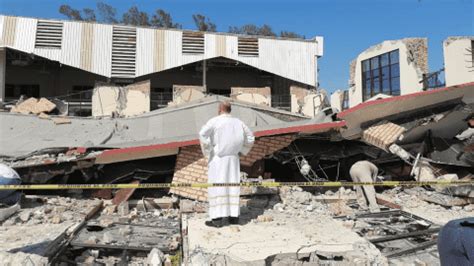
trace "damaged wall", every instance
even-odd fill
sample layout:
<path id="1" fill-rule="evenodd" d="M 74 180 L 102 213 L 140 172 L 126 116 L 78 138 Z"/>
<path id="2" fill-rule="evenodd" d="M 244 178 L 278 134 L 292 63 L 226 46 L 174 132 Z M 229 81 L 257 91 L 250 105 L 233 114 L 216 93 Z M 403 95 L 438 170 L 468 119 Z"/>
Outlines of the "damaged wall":
<path id="1" fill-rule="evenodd" d="M 172 183 L 207 183 L 207 160 L 203 155 L 199 145 L 194 145 L 181 148 L 177 157 L 174 175 Z M 252 166 L 256 161 L 261 160 L 265 156 L 273 153 L 288 146 L 296 137 L 295 135 L 279 135 L 281 136 L 262 137 L 257 139 L 251 151 L 248 155 L 241 157 L 241 166 Z M 207 189 L 203 188 L 172 188 L 169 192 L 184 197 L 201 201 L 207 201 Z"/>
<path id="2" fill-rule="evenodd" d="M 351 79 L 349 81 L 350 86 L 349 93 L 349 105 L 351 107 L 363 102 L 362 77 L 362 61 L 395 50 L 399 50 L 400 84 L 400 94 L 402 95 L 422 91 L 423 84 L 418 82 L 423 79 L 423 74 L 428 73 L 428 65 L 427 42 L 427 38 L 406 38 L 399 40 L 388 40 L 369 48 L 357 56 L 356 60 L 351 62 L 350 67 L 350 74 Z"/>
<path id="3" fill-rule="evenodd" d="M 107 116 L 111 116 L 115 113 L 122 117 L 126 117 L 133 116 L 148 112 L 150 111 L 150 81 L 142 81 L 123 87 L 105 84 L 96 86 L 93 92 L 92 99 L 92 116 L 96 117 Z"/>
<path id="4" fill-rule="evenodd" d="M 472 55 L 474 47 L 474 36 L 465 36 L 463 37 L 450 37 L 446 39 L 443 43 L 444 58 L 445 72 L 445 76 L 446 86 L 450 86 L 457 85 L 474 81 L 474 56 Z"/>
<path id="5" fill-rule="evenodd" d="M 325 90 L 319 89 L 318 91 L 314 90 L 311 90 L 297 86 L 290 86 L 291 104 L 291 112 L 295 113 L 299 113 L 310 117 L 314 117 L 317 112 L 326 106 L 327 96 Z"/>
<path id="6" fill-rule="evenodd" d="M 172 104 L 176 105 L 189 102 L 200 99 L 205 97 L 205 88 L 202 86 L 180 85 L 173 85 L 173 100 Z"/>
<path id="7" fill-rule="evenodd" d="M 231 87 L 231 98 L 237 100 L 265 106 L 271 106 L 271 87 Z"/>

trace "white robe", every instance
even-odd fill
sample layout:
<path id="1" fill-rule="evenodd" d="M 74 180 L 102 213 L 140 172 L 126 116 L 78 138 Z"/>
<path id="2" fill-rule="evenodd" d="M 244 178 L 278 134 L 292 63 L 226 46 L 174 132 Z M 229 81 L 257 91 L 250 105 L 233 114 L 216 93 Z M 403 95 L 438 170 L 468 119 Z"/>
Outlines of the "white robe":
<path id="1" fill-rule="evenodd" d="M 242 121 L 227 114 L 223 114 L 209 120 L 202 128 L 199 133 L 201 145 L 204 154 L 208 159 L 208 183 L 240 183 L 240 163 L 239 154 L 247 154 L 250 150 L 254 142 L 254 138 L 253 134 L 250 130 Z M 224 217 L 238 217 L 240 213 L 239 201 L 240 193 L 240 187 L 208 187 L 209 215 L 212 220 L 213 219 Z"/>

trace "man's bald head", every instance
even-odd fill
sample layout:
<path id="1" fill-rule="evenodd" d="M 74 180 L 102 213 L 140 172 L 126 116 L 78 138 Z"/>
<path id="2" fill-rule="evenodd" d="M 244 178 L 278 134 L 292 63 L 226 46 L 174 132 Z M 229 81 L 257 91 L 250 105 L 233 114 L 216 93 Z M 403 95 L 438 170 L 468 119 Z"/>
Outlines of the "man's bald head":
<path id="1" fill-rule="evenodd" d="M 231 106 L 230 102 L 226 101 L 225 102 L 221 102 L 219 105 L 218 112 L 220 114 L 226 113 L 227 114 L 231 113 Z"/>

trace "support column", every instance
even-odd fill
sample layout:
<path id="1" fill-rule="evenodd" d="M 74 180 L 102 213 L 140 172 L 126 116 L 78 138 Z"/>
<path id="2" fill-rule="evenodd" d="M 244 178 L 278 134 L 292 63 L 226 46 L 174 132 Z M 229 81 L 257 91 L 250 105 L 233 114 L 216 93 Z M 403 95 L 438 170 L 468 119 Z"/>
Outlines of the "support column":
<path id="1" fill-rule="evenodd" d="M 0 48 L 0 102 L 4 102 L 5 100 L 5 92 L 6 72 L 6 48 Z"/>

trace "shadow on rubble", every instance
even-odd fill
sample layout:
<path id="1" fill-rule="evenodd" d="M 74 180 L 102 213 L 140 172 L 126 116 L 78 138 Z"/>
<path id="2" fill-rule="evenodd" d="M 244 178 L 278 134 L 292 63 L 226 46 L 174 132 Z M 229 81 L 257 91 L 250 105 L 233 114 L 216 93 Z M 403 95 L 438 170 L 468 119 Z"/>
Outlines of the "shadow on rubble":
<path id="1" fill-rule="evenodd" d="M 243 204 L 240 209 L 241 213 L 239 223 L 241 225 L 249 224 L 248 223 L 255 219 L 258 219 L 265 211 L 269 209 L 273 209 L 273 206 L 280 202 L 281 202 L 280 198 L 278 194 L 271 195 L 264 195 L 254 196 L 250 198 L 243 198 L 240 203 Z"/>

